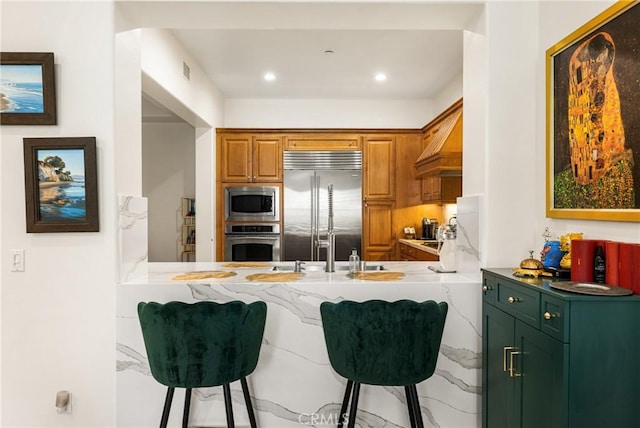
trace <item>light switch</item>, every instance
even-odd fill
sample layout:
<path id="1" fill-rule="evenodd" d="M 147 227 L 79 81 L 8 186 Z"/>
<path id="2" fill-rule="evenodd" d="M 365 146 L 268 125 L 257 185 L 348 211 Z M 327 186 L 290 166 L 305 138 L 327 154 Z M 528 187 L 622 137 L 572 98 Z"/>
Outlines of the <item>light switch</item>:
<path id="1" fill-rule="evenodd" d="M 11 272 L 24 272 L 24 267 L 25 249 L 11 249 Z"/>

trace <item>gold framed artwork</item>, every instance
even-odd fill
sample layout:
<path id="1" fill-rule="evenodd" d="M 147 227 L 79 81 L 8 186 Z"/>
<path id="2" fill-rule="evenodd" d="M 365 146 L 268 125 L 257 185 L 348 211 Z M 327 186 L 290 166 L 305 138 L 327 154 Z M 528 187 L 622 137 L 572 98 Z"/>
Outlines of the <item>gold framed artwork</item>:
<path id="1" fill-rule="evenodd" d="M 616 3 L 546 51 L 546 140 L 546 216 L 554 218 L 623 221 L 640 222 L 640 57 L 640 2 L 621 1 Z"/>

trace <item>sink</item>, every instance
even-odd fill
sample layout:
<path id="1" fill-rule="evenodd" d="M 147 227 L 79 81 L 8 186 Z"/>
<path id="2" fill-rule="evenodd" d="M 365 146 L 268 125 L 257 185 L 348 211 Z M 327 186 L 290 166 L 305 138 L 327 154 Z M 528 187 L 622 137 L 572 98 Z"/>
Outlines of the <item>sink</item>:
<path id="1" fill-rule="evenodd" d="M 321 264 L 302 264 L 302 272 L 325 272 L 325 264 L 323 263 Z M 383 264 L 376 263 L 366 263 L 364 270 L 367 271 L 382 271 L 386 270 Z M 294 264 L 288 264 L 286 265 L 277 265 L 272 267 L 271 271 L 294 272 Z M 349 266 L 347 265 L 335 265 L 335 271 L 349 271 Z"/>

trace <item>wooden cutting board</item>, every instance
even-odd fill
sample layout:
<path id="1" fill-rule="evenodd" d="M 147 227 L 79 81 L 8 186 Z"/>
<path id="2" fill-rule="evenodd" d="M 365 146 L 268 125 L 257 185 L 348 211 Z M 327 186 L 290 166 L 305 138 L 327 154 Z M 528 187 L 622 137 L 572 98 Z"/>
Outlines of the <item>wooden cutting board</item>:
<path id="1" fill-rule="evenodd" d="M 270 266 L 267 263 L 263 262 L 228 262 L 223 265 L 223 267 L 233 268 L 252 267 L 266 267 Z"/>
<path id="2" fill-rule="evenodd" d="M 178 275 L 172 278 L 174 280 L 188 280 L 211 279 L 215 279 L 231 277 L 236 275 L 236 273 L 231 271 L 195 271 Z"/>
<path id="3" fill-rule="evenodd" d="M 260 273 L 248 275 L 246 278 L 250 281 L 267 282 L 289 282 L 296 281 L 301 278 L 302 274 L 295 272 L 280 272 L 278 273 Z"/>
<path id="4" fill-rule="evenodd" d="M 353 279 L 367 280 L 378 281 L 389 281 L 398 280 L 404 277 L 406 275 L 402 272 L 396 272 L 387 271 L 383 272 L 358 272 L 351 274 Z"/>

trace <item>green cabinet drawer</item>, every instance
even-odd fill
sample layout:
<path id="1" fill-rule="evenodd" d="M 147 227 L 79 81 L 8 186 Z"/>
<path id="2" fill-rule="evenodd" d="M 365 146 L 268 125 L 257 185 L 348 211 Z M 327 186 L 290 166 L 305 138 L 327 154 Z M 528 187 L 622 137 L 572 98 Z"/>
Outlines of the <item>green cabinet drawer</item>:
<path id="1" fill-rule="evenodd" d="M 534 290 L 528 289 L 518 284 L 498 279 L 497 284 L 496 305 L 506 312 L 538 329 L 540 320 L 540 293 Z"/>
<path id="2" fill-rule="evenodd" d="M 483 302 L 495 304 L 495 298 L 497 286 L 496 287 L 497 279 L 494 275 L 485 274 L 483 277 L 482 288 L 483 298 Z"/>
<path id="3" fill-rule="evenodd" d="M 570 304 L 566 303 L 559 299 L 543 294 L 541 297 L 541 330 L 545 333 L 568 344 L 569 332 Z"/>

